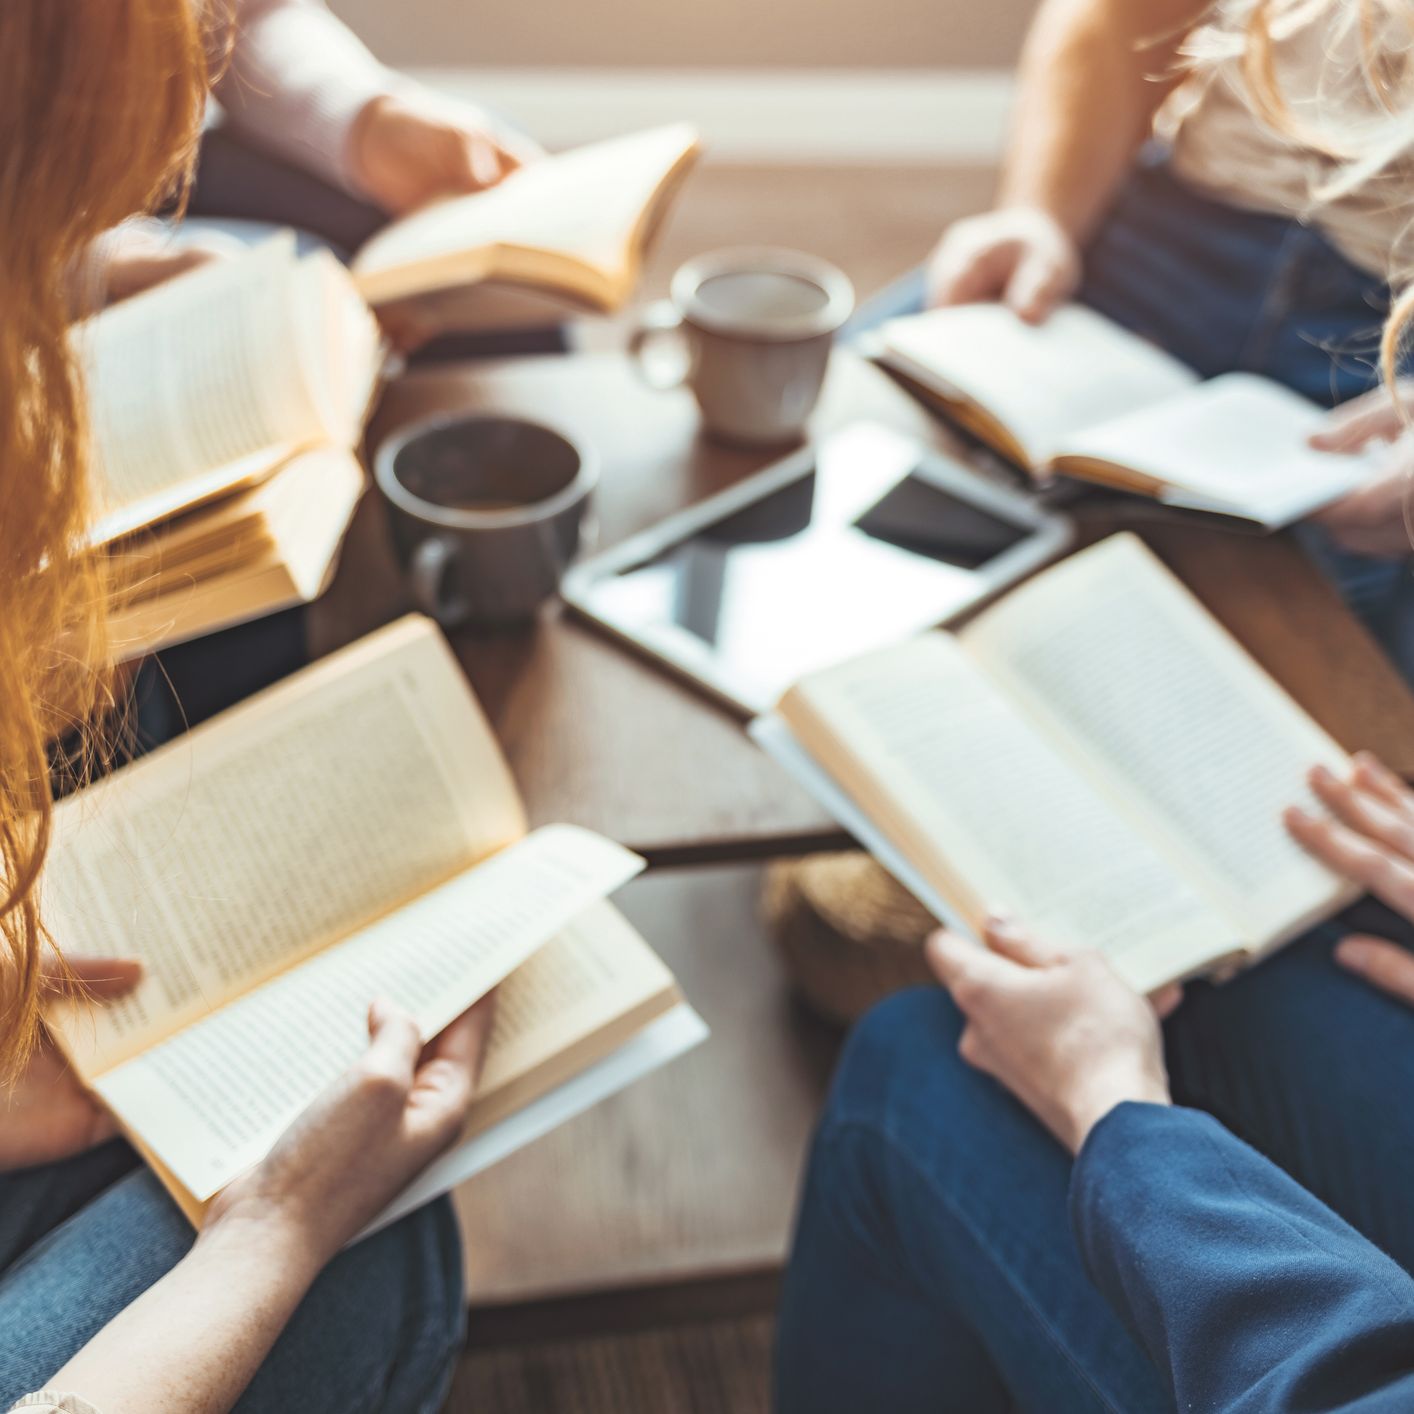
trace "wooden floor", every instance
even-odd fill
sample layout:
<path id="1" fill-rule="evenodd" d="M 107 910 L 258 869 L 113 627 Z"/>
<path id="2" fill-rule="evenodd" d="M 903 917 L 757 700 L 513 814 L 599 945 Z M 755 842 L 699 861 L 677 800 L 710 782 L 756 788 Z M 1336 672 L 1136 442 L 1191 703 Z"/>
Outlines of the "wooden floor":
<path id="1" fill-rule="evenodd" d="M 766 1316 L 570 1342 L 556 1342 L 469 1354 L 461 1364 L 444 1414 L 641 1414 L 765 1414 L 769 1407 L 768 1376 L 772 1321 Z"/>
<path id="2" fill-rule="evenodd" d="M 622 895 L 623 908 L 663 954 L 715 1032 L 708 1045 L 489 1171 L 459 1194 L 471 1283 L 471 1338 L 447 1406 L 448 1414 L 527 1414 L 561 1410 L 601 1414 L 753 1414 L 767 1409 L 772 1305 L 804 1148 L 828 1073 L 834 1038 L 800 1014 L 756 913 L 761 870 L 741 867 L 667 871 L 640 880 Z M 981 170 L 735 168 L 706 165 L 692 176 L 663 231 L 644 284 L 650 298 L 665 293 L 670 272 L 689 255 L 731 244 L 780 244 L 813 251 L 841 265 L 864 298 L 921 261 L 947 220 L 986 205 L 993 177 Z M 623 341 L 623 325 L 603 322 L 587 330 L 589 346 L 611 347 Z"/>

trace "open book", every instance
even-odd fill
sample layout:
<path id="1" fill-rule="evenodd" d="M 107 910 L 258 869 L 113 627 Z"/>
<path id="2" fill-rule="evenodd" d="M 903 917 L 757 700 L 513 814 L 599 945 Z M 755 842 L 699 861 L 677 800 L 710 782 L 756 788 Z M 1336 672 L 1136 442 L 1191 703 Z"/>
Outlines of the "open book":
<path id="1" fill-rule="evenodd" d="M 1164 503 L 1239 517 L 1273 529 L 1293 522 L 1355 488 L 1374 474 L 1372 458 L 1315 451 L 1306 439 L 1323 421 L 1323 409 L 1275 382 L 1247 373 L 1226 374 L 1206 382 L 1163 351 L 1083 306 L 1065 305 L 1040 326 L 1029 325 L 1001 304 L 972 304 L 941 309 L 886 323 L 879 337 L 879 358 L 992 448 L 1038 477 L 1061 474 L 1156 498 Z"/>
<path id="2" fill-rule="evenodd" d="M 458 287 L 491 284 L 558 296 L 581 307 L 610 313 L 623 305 L 636 287 L 645 250 L 670 198 L 699 152 L 697 133 L 688 124 L 676 124 L 585 146 L 525 166 L 488 191 L 441 201 L 392 223 L 366 243 L 353 260 L 353 275 L 363 296 L 375 307 Z"/>
<path id="3" fill-rule="evenodd" d="M 284 234 L 235 259 L 213 262 L 114 306 L 77 327 L 74 336 L 85 369 L 96 469 L 97 517 L 90 536 L 95 545 L 110 542 L 267 478 L 302 450 L 330 446 L 352 456 L 382 368 L 382 338 L 375 320 L 344 269 L 327 251 L 297 259 L 293 235 Z"/>
<path id="4" fill-rule="evenodd" d="M 427 620 L 410 616 L 308 669 L 61 804 L 42 889 L 49 927 L 62 946 L 78 953 L 131 953 L 145 960 L 144 980 L 130 997 L 111 1005 L 61 1004 L 47 1021 L 81 1078 L 101 1098 L 195 1223 L 212 1196 L 267 1152 L 283 1130 L 365 1048 L 367 1004 L 382 995 L 409 1009 L 428 1038 L 495 986 L 501 989 L 488 1060 L 466 1135 L 482 1156 L 508 1148 L 503 1128 L 676 1014 L 678 1049 L 702 1036 L 667 970 L 604 898 L 642 868 L 637 856 L 576 826 L 549 826 L 526 836 L 522 808 L 496 743 L 442 637 Z M 474 1168 L 463 1153 L 438 1166 L 444 1189 Z"/>
<path id="5" fill-rule="evenodd" d="M 753 731 L 809 787 L 823 773 L 822 799 L 865 839 L 884 842 L 880 855 L 942 920 L 975 932 L 990 911 L 1004 911 L 1063 949 L 1101 949 L 1131 984 L 1145 991 L 1188 976 L 1226 971 L 1258 959 L 1352 899 L 1358 891 L 1310 859 L 1286 835 L 1279 814 L 1291 802 L 1319 811 L 1303 780 L 1313 763 L 1344 769 L 1346 754 L 1275 684 L 1137 538 L 1119 534 L 1041 573 L 955 633 L 935 632 L 804 678 Z"/>
<path id="6" fill-rule="evenodd" d="M 333 577 L 346 529 L 366 485 L 362 467 L 351 454 L 331 447 L 300 453 L 265 482 L 164 524 L 159 533 L 129 538 L 109 548 L 114 571 L 107 637 L 114 660 L 122 662 L 318 598 Z"/>
<path id="7" fill-rule="evenodd" d="M 383 337 L 345 270 L 327 253 L 297 259 L 293 237 L 286 234 L 232 260 L 197 269 L 105 311 L 74 331 L 85 370 L 94 441 L 96 516 L 89 538 L 109 554 L 111 639 L 119 661 L 314 599 L 326 585 L 366 478 L 354 452 L 381 370 Z"/>

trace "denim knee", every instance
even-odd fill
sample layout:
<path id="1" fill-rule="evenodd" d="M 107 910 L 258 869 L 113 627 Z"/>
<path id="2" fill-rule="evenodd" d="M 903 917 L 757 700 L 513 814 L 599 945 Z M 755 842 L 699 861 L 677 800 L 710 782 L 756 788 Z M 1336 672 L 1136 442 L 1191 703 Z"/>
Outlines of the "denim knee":
<path id="1" fill-rule="evenodd" d="M 460 1236 L 450 1201 L 444 1197 L 341 1253 L 320 1275 L 237 1405 L 235 1414 L 268 1414 L 293 1409 L 319 1414 L 432 1414 L 441 1408 L 464 1337 L 464 1306 Z"/>
<path id="2" fill-rule="evenodd" d="M 461 1235 L 450 1199 L 444 1197 L 403 1221 L 414 1230 L 409 1234 L 407 1264 L 407 1329 L 405 1354 L 397 1383 L 399 1389 L 388 1407 L 415 1410 L 420 1414 L 435 1414 L 443 1406 L 466 1335 L 466 1298 L 463 1284 Z"/>
<path id="3" fill-rule="evenodd" d="M 878 1124 L 898 1104 L 919 1093 L 921 1077 L 927 1076 L 930 1092 L 947 1083 L 948 1074 L 966 1069 L 956 1053 L 964 1022 L 950 996 L 939 987 L 920 986 L 896 993 L 877 1004 L 853 1027 L 837 1069 L 825 1113 L 825 1122 L 865 1119 Z"/>
<path id="4" fill-rule="evenodd" d="M 852 1178 L 864 1186 L 892 1188 L 896 1197 L 917 1192 L 919 1183 L 936 1193 L 958 1194 L 964 1206 L 987 1205 L 984 1196 L 1005 1188 L 1019 1197 L 1021 1188 L 1058 1184 L 1064 1193 L 1070 1157 L 1000 1083 L 966 1063 L 957 1052 L 965 1021 L 952 999 L 942 988 L 923 987 L 897 994 L 878 1005 L 859 1022 L 845 1050 L 820 1127 L 820 1148 L 852 1155 Z"/>

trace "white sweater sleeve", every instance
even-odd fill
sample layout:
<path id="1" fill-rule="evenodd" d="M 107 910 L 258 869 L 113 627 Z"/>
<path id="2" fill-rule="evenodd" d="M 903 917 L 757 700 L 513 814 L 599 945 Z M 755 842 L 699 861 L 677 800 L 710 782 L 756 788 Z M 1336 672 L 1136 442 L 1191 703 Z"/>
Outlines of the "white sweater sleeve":
<path id="1" fill-rule="evenodd" d="M 370 100 L 397 91 L 406 81 L 377 61 L 360 40 L 319 0 L 238 0 L 233 9 L 234 32 L 227 63 L 213 90 L 231 125 L 267 149 L 346 189 L 357 191 L 348 164 L 349 137 L 356 118 Z"/>

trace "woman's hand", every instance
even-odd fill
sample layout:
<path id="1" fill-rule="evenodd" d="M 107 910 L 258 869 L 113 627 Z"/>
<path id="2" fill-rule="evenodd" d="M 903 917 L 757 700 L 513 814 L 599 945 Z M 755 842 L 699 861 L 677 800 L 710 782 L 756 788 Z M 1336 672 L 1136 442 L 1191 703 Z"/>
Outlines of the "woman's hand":
<path id="1" fill-rule="evenodd" d="M 1165 988 L 1151 1003 L 1130 990 L 1097 952 L 1066 957 L 1046 949 L 1012 924 L 992 918 L 985 928 L 986 949 L 946 930 L 932 935 L 925 948 L 929 964 L 967 1018 L 959 1049 L 962 1059 L 1003 1083 L 1072 1153 L 1078 1152 L 1091 1128 L 1119 1103 L 1128 1100 L 1170 1104 L 1158 1019 L 1182 999 L 1178 987 Z"/>
<path id="2" fill-rule="evenodd" d="M 1325 450 L 1350 455 L 1363 451 L 1367 445 L 1393 438 L 1393 444 L 1381 455 L 1371 481 L 1311 517 L 1325 527 L 1342 549 L 1378 557 L 1403 557 L 1414 549 L 1410 518 L 1411 492 L 1414 487 L 1414 434 L 1405 430 L 1403 415 L 1383 388 L 1375 390 L 1382 401 L 1362 409 L 1371 395 L 1354 400 L 1332 414 L 1329 430 L 1312 438 L 1312 444 Z M 1409 383 L 1410 397 L 1414 399 L 1414 383 Z"/>
<path id="3" fill-rule="evenodd" d="M 374 1004 L 369 1013 L 370 1046 L 362 1058 L 295 1122 L 265 1160 L 216 1197 L 193 1249 L 165 1275 L 111 1319 L 51 1379 L 52 1387 L 79 1392 L 113 1414 L 232 1409 L 322 1268 L 461 1132 L 491 1021 L 488 998 L 461 1017 L 424 1049 L 411 1018 L 387 1004 Z M 360 1299 L 377 1302 L 382 1293 L 369 1290 Z"/>
<path id="4" fill-rule="evenodd" d="M 370 1044 L 363 1057 L 295 1122 L 261 1164 L 228 1186 L 214 1201 L 202 1233 L 226 1237 L 252 1223 L 252 1232 L 304 1267 L 311 1278 L 461 1134 L 478 1078 L 492 1018 L 493 998 L 485 998 L 424 1047 L 411 1016 L 387 1003 L 374 1002 L 368 1016 Z"/>
<path id="5" fill-rule="evenodd" d="M 927 305 L 931 307 L 1000 299 L 1028 323 L 1040 323 L 1079 288 L 1082 270 L 1081 254 L 1075 242 L 1053 217 L 1039 208 L 1018 206 L 999 209 L 953 223 L 946 231 L 929 260 L 927 272 Z"/>
<path id="6" fill-rule="evenodd" d="M 403 95 L 373 99 L 358 116 L 350 139 L 352 168 L 356 182 L 379 206 L 397 217 L 439 198 L 472 193 L 495 185 L 519 167 L 544 154 L 532 141 L 509 131 L 478 109 L 462 108 L 453 115 L 449 105 L 434 98 Z"/>
<path id="7" fill-rule="evenodd" d="M 1414 468 L 1414 443 L 1402 441 L 1388 468 L 1365 485 L 1313 515 L 1310 519 L 1325 527 L 1339 547 L 1352 552 L 1380 558 L 1402 557 L 1414 551 L 1414 535 L 1411 531 L 1410 515 Z"/>
<path id="8" fill-rule="evenodd" d="M 1306 850 L 1332 870 L 1356 882 L 1406 919 L 1414 921 L 1414 792 L 1369 753 L 1358 754 L 1348 777 L 1343 779 L 1320 765 L 1308 775 L 1312 789 L 1333 818 L 1316 818 L 1293 806 L 1283 816 L 1289 832 Z M 1414 955 L 1395 942 L 1365 935 L 1351 935 L 1337 944 L 1336 962 L 1414 1007 Z"/>
<path id="9" fill-rule="evenodd" d="M 43 1033 L 15 1087 L 0 1102 L 0 1172 L 60 1161 L 114 1137 L 117 1131 L 109 1115 L 80 1083 L 47 1034 Z M 74 989 L 98 1002 L 116 999 L 130 992 L 141 978 L 141 963 L 133 959 L 67 957 L 68 976 L 63 978 L 57 968 L 46 973 L 45 988 L 51 993 Z"/>
<path id="10" fill-rule="evenodd" d="M 1397 382 L 1394 396 L 1384 384 L 1340 405 L 1328 413 L 1320 430 L 1310 436 L 1310 445 L 1319 450 L 1348 453 L 1358 452 L 1374 441 L 1394 441 L 1414 419 L 1414 379 L 1402 379 Z"/>

